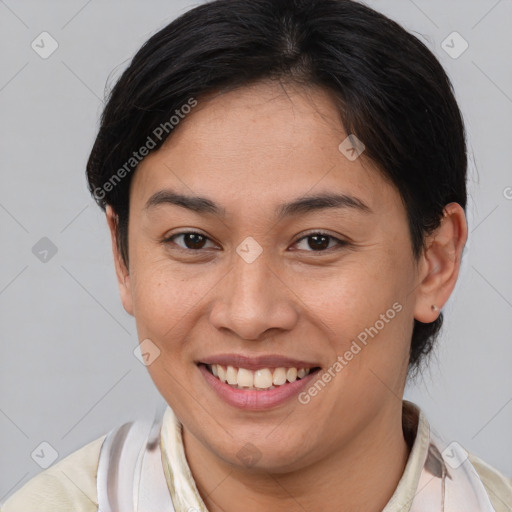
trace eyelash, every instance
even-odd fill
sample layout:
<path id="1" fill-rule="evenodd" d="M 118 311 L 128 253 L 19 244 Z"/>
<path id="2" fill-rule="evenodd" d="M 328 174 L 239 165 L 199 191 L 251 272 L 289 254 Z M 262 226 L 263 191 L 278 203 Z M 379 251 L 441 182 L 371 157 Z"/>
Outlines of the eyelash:
<path id="1" fill-rule="evenodd" d="M 332 249 L 337 250 L 350 245 L 347 241 L 339 239 L 327 233 L 320 230 L 321 231 L 313 231 L 306 234 L 294 242 L 293 246 L 306 239 L 315 235 L 323 236 L 337 243 L 337 247 L 329 247 L 325 249 L 315 251 L 313 250 L 307 250 L 304 252 L 317 253 L 330 253 Z M 200 236 L 204 238 L 208 241 L 211 241 L 209 237 L 199 232 L 193 231 L 185 231 L 180 233 L 176 233 L 162 240 L 162 244 L 167 245 L 173 243 L 179 251 L 200 253 L 203 249 L 191 249 L 182 247 L 174 243 L 174 239 L 180 236 L 191 234 Z"/>

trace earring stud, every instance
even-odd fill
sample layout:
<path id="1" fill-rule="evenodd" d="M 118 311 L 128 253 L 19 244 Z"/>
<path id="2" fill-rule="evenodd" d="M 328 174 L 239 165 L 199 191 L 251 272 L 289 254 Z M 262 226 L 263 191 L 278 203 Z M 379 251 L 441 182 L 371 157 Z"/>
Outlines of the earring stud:
<path id="1" fill-rule="evenodd" d="M 432 311 L 437 311 L 438 309 L 438 308 L 434 303 L 431 307 Z"/>

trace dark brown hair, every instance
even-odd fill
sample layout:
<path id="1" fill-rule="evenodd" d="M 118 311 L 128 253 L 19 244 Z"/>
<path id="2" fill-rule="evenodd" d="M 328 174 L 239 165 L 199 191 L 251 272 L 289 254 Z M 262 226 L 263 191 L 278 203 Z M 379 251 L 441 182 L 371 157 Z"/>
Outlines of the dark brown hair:
<path id="1" fill-rule="evenodd" d="M 425 246 L 425 237 L 439 226 L 444 206 L 457 201 L 465 210 L 467 201 L 466 182 L 467 157 L 464 125 L 449 79 L 439 62 L 422 42 L 385 16 L 357 2 L 349 0 L 215 0 L 190 10 L 152 36 L 137 53 L 112 90 L 103 112 L 99 131 L 87 165 L 87 175 L 91 192 L 102 208 L 111 205 L 117 216 L 119 248 L 124 261 L 128 263 L 128 237 L 129 187 L 137 162 L 132 161 L 134 151 L 143 146 L 158 126 L 168 126 L 170 117 L 193 97 L 200 101 L 202 96 L 211 92 L 232 90 L 260 80 L 271 79 L 286 80 L 301 85 L 318 86 L 333 93 L 340 103 L 340 115 L 347 133 L 355 134 L 366 146 L 365 154 L 397 188 L 407 209 L 413 254 L 417 260 Z M 415 320 L 410 353 L 410 369 L 416 368 L 426 354 L 430 353 L 444 319 L 441 313 L 435 322 L 427 324 Z M 169 129 L 151 148 L 156 151 L 173 131 Z"/>

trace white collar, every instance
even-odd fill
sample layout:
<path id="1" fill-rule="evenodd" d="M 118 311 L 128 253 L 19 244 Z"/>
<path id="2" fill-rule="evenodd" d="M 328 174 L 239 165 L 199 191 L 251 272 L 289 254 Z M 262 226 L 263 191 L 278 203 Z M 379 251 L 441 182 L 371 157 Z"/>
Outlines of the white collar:
<path id="1" fill-rule="evenodd" d="M 167 407 L 163 418 L 162 433 L 162 450 L 165 474 L 174 506 L 177 512 L 186 512 L 190 509 L 195 509 L 199 512 L 209 512 L 198 491 L 185 455 L 182 437 L 182 425 L 170 407 Z M 410 436 L 415 437 L 411 452 L 403 475 L 391 499 L 388 503 L 383 512 L 391 512 L 408 510 L 405 505 L 412 502 L 417 488 L 430 440 L 428 421 L 418 407 L 411 402 L 403 401 L 404 412 L 402 421 Z M 417 425 L 417 432 L 409 431 Z"/>
<path id="2" fill-rule="evenodd" d="M 495 512 L 484 487 L 463 449 L 456 442 L 447 446 L 436 433 L 432 432 L 424 414 L 414 403 L 404 400 L 403 405 L 402 423 L 405 437 L 412 443 L 411 451 L 403 474 L 396 489 L 383 512 L 457 512 L 461 510 L 468 512 Z M 161 443 L 162 458 L 166 480 L 176 512 L 208 512 L 196 486 L 185 455 L 182 437 L 182 425 L 169 406 L 163 416 Z M 460 462 L 456 467 L 445 456 L 445 451 Z"/>

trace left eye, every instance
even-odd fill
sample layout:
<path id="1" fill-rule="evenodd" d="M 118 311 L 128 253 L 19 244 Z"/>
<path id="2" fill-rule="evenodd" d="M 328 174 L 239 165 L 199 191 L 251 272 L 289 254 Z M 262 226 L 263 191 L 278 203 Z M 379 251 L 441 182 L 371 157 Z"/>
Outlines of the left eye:
<path id="1" fill-rule="evenodd" d="M 319 232 L 317 233 L 311 233 L 305 236 L 296 242 L 296 244 L 306 241 L 308 247 L 313 251 L 320 252 L 333 247 L 330 246 L 330 242 L 334 241 L 336 245 L 340 246 L 347 245 L 347 243 L 332 236 L 324 233 Z M 301 249 L 306 251 L 309 249 Z"/>

